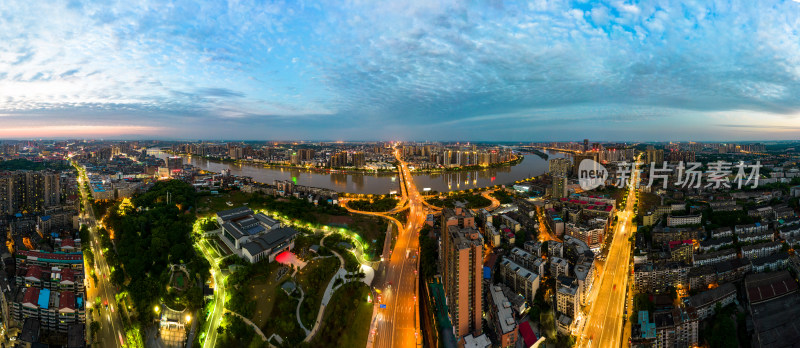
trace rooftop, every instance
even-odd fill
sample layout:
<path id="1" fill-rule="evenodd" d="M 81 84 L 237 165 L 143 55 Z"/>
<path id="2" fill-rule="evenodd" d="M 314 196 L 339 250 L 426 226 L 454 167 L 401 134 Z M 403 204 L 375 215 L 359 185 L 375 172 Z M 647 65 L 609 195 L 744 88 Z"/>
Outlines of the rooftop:
<path id="1" fill-rule="evenodd" d="M 15 254 L 19 258 L 26 258 L 30 260 L 41 260 L 47 262 L 76 263 L 83 263 L 83 256 L 81 252 L 69 253 L 64 253 L 56 252 L 52 253 L 39 251 L 18 250 Z"/>
<path id="2" fill-rule="evenodd" d="M 496 309 L 496 318 L 500 325 L 501 329 L 504 334 L 515 330 L 517 326 L 514 317 L 510 302 L 504 294 L 500 286 L 495 285 L 490 287 L 490 296 Z"/>
<path id="3" fill-rule="evenodd" d="M 796 318 L 800 316 L 800 296 L 795 295 L 785 297 L 753 305 L 751 307 L 754 329 L 754 339 L 757 339 L 761 347 L 794 347 L 800 339 L 800 322 L 796 320 L 787 320 L 787 318 Z"/>
<path id="4" fill-rule="evenodd" d="M 785 271 L 752 274 L 745 277 L 745 286 L 747 297 L 751 304 L 759 303 L 784 296 L 791 293 L 797 292 L 798 286 L 797 282 L 793 279 L 789 272 Z"/>
<path id="5" fill-rule="evenodd" d="M 216 216 L 224 222 L 230 221 L 234 219 L 253 214 L 253 210 L 248 207 L 243 206 L 241 207 L 235 208 L 218 212 Z"/>
<path id="6" fill-rule="evenodd" d="M 247 250 L 252 256 L 266 250 L 271 250 L 286 241 L 294 237 L 299 232 L 293 228 L 289 227 L 284 227 L 267 231 L 267 232 L 257 237 L 242 245 L 242 248 Z"/>
<path id="7" fill-rule="evenodd" d="M 754 267 L 760 267 L 760 266 L 772 264 L 779 261 L 786 260 L 790 257 L 786 252 L 779 252 L 774 254 L 763 257 L 757 258 L 752 259 L 752 263 Z"/>
<path id="8" fill-rule="evenodd" d="M 732 294 L 736 294 L 736 287 L 731 283 L 725 283 L 717 287 L 707 291 L 702 292 L 696 295 L 690 297 L 688 300 L 689 305 L 696 308 L 703 307 L 719 301 L 720 300 Z"/>

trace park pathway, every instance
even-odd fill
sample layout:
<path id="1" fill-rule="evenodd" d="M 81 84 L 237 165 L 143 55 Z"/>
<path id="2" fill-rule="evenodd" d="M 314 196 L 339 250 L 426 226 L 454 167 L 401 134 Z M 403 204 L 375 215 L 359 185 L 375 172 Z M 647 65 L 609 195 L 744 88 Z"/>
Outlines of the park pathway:
<path id="1" fill-rule="evenodd" d="M 233 312 L 225 308 L 225 312 L 230 313 L 240 318 L 246 323 L 254 328 L 255 332 L 267 343 L 267 339 L 258 326 L 249 319 L 239 314 L 240 313 Z"/>
<path id="2" fill-rule="evenodd" d="M 345 263 L 343 258 L 340 254 L 333 250 L 330 251 L 340 259 L 340 265 L 336 274 L 332 277 L 328 284 L 322 299 L 316 320 L 314 325 L 304 340 L 304 342 L 309 342 L 319 330 L 326 306 L 330 299 L 334 290 L 334 284 L 337 279 L 342 279 L 343 283 L 346 282 L 345 276 L 347 272 L 344 268 Z M 324 241 L 328 234 L 326 234 L 320 241 L 320 245 L 324 247 Z M 298 313 L 298 321 L 299 319 L 299 311 Z"/>
<path id="3" fill-rule="evenodd" d="M 310 330 L 307 329 L 302 322 L 301 318 L 300 311 L 301 306 L 304 299 L 304 293 L 301 287 L 298 287 L 298 290 L 300 290 L 301 296 L 296 309 L 296 314 L 297 320 L 300 326 L 308 336 L 309 332 L 310 334 Z"/>

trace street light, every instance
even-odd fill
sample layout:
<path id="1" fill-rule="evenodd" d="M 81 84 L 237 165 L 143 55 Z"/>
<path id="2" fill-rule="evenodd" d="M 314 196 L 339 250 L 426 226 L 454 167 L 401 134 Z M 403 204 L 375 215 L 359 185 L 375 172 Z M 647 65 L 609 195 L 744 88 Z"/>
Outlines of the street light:
<path id="1" fill-rule="evenodd" d="M 158 305 L 157 304 L 154 308 L 155 313 L 159 313 L 160 311 L 160 309 Z"/>
<path id="2" fill-rule="evenodd" d="M 185 318 L 186 322 L 189 323 L 190 323 L 192 318 L 191 319 L 191 315 L 187 314 Z"/>

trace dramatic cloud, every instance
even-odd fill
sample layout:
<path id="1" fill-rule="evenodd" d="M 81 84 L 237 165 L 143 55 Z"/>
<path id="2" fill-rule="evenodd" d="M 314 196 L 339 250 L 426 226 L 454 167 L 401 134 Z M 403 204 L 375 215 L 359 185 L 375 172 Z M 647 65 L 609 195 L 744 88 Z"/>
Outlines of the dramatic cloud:
<path id="1" fill-rule="evenodd" d="M 9 130 L 47 125 L 49 134 L 63 124 L 65 137 L 87 130 L 87 136 L 119 127 L 118 135 L 191 138 L 421 139 L 556 140 L 589 137 L 593 139 L 747 139 L 791 137 L 800 124 L 800 4 L 793 1 L 568 1 L 540 0 L 525 2 L 403 1 L 379 2 L 354 0 L 345 2 L 179 1 L 90 1 L 48 2 L 11 0 L 0 2 L 0 118 L 3 137 L 14 136 Z"/>

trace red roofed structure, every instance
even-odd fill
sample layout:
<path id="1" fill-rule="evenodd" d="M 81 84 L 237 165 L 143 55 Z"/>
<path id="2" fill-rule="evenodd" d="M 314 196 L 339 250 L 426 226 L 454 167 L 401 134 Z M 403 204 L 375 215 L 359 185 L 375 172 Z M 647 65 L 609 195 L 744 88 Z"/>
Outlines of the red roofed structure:
<path id="1" fill-rule="evenodd" d="M 67 238 L 68 239 L 63 239 L 61 243 L 61 247 L 75 247 L 75 244 L 73 239 Z"/>
<path id="2" fill-rule="evenodd" d="M 59 310 L 60 311 L 67 309 L 73 311 L 76 309 L 76 300 L 75 293 L 71 291 L 63 291 L 60 293 Z"/>
<path id="3" fill-rule="evenodd" d="M 530 347 L 534 345 L 538 340 L 530 325 L 528 321 L 520 323 L 519 328 L 520 333 L 524 341 L 526 347 Z"/>
<path id="4" fill-rule="evenodd" d="M 681 241 L 672 241 L 668 242 L 669 246 L 670 250 L 671 249 L 684 244 L 693 244 L 693 240 L 683 240 Z"/>
<path id="5" fill-rule="evenodd" d="M 747 297 L 751 305 L 758 303 L 767 301 L 787 295 L 798 291 L 798 284 L 788 272 L 784 270 L 779 272 L 763 273 L 748 275 L 745 279 L 745 285 Z"/>
<path id="6" fill-rule="evenodd" d="M 41 280 L 42 278 L 42 270 L 39 266 L 33 265 L 32 265 L 28 267 L 25 277 L 28 278 L 32 278 L 37 280 Z"/>
<path id="7" fill-rule="evenodd" d="M 38 299 L 40 294 L 40 289 L 38 288 L 28 288 L 25 292 L 23 301 L 23 305 L 37 306 Z"/>
<path id="8" fill-rule="evenodd" d="M 62 282 L 68 281 L 69 282 L 73 282 L 74 284 L 75 278 L 75 271 L 69 268 L 66 268 L 61 270 L 61 276 Z"/>

